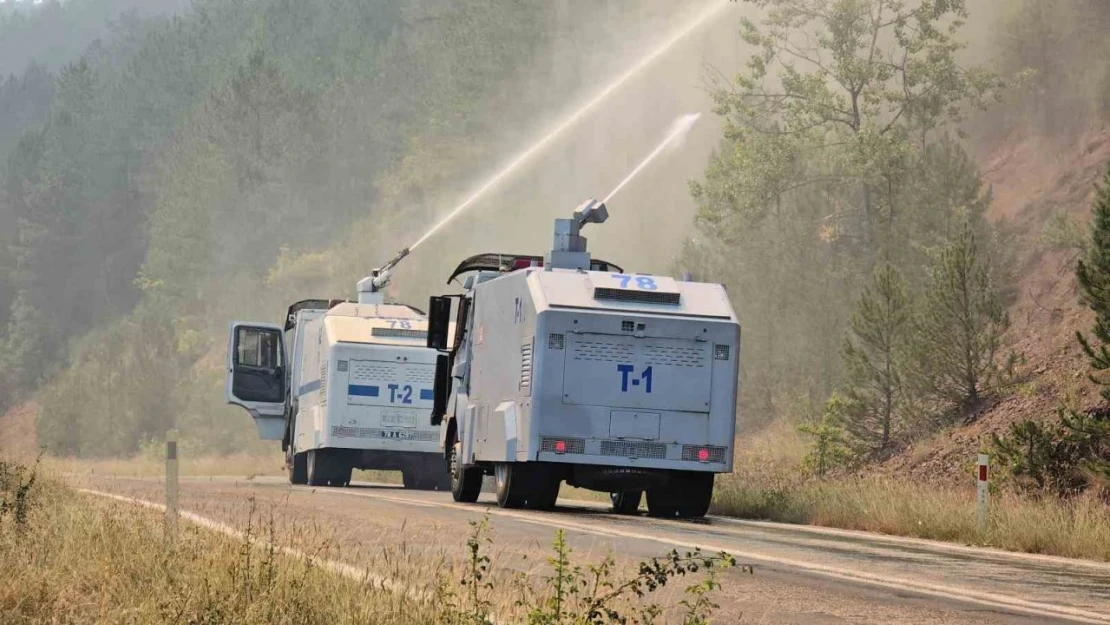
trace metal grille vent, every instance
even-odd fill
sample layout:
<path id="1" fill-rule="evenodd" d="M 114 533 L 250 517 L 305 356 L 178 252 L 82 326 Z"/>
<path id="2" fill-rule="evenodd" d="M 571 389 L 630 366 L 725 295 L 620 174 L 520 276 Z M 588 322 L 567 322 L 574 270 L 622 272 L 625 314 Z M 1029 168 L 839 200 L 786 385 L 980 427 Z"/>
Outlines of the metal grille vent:
<path id="1" fill-rule="evenodd" d="M 696 461 L 720 463 L 725 462 L 726 458 L 727 448 L 719 446 L 709 446 L 683 445 L 682 450 L 682 461 Z M 700 457 L 699 453 L 702 449 L 708 451 L 707 456 L 703 461 Z"/>
<path id="2" fill-rule="evenodd" d="M 396 374 L 396 367 L 376 363 L 372 361 L 352 361 L 350 378 L 352 382 L 372 381 L 387 382 L 393 382 Z"/>
<path id="3" fill-rule="evenodd" d="M 430 442 L 439 440 L 439 431 L 404 430 L 343 426 L 331 426 L 331 433 L 332 437 L 341 438 L 384 439 Z"/>
<path id="4" fill-rule="evenodd" d="M 547 436 L 541 436 L 541 452 L 558 452 L 558 442 L 563 441 L 565 448 L 563 453 L 572 454 L 584 454 L 585 444 L 584 438 L 563 438 Z"/>
<path id="5" fill-rule="evenodd" d="M 666 444 L 662 443 L 602 440 L 600 450 L 600 455 L 656 459 L 666 459 Z"/>
<path id="6" fill-rule="evenodd" d="M 581 341 L 574 344 L 573 357 L 577 360 L 608 362 L 626 362 L 634 356 L 634 347 L 630 345 L 600 341 Z"/>
<path id="7" fill-rule="evenodd" d="M 730 346 L 718 344 L 714 348 L 714 359 L 717 360 L 726 361 L 729 359 L 730 351 Z"/>
<path id="8" fill-rule="evenodd" d="M 374 336 L 396 338 L 404 338 L 427 339 L 427 330 L 421 330 L 405 329 L 393 328 L 375 327 L 371 329 L 371 335 Z"/>
<path id="9" fill-rule="evenodd" d="M 411 367 L 406 370 L 405 382 L 415 384 L 434 384 L 434 368 L 430 366 L 422 367 Z"/>
<path id="10" fill-rule="evenodd" d="M 320 405 L 327 405 L 328 364 L 326 360 L 320 364 Z"/>
<path id="11" fill-rule="evenodd" d="M 532 356 L 533 349 L 531 336 L 521 346 L 521 365 L 519 389 L 524 390 L 530 389 L 531 384 L 533 360 Z"/>
<path id="12" fill-rule="evenodd" d="M 622 321 L 621 330 L 624 332 L 633 332 L 635 328 L 635 321 L 627 320 Z"/>
<path id="13" fill-rule="evenodd" d="M 549 339 L 548 348 L 554 350 L 563 350 L 565 345 L 565 335 L 560 333 L 553 333 L 549 335 Z"/>
<path id="14" fill-rule="evenodd" d="M 649 291 L 603 287 L 595 287 L 594 292 L 594 299 L 606 299 L 622 301 L 676 305 L 680 304 L 680 294 L 676 292 Z"/>
<path id="15" fill-rule="evenodd" d="M 653 365 L 700 368 L 706 366 L 704 350 L 693 347 L 646 345 L 645 349 L 646 363 Z"/>

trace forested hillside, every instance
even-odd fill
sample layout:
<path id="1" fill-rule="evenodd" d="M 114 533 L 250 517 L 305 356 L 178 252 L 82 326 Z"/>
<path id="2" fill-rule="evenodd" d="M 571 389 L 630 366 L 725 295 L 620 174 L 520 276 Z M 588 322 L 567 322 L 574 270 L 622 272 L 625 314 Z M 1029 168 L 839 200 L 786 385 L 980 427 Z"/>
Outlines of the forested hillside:
<path id="1" fill-rule="evenodd" d="M 740 36 L 755 49 L 747 68 L 713 82 L 718 114 L 725 120 L 724 137 L 704 176 L 691 183 L 700 234 L 687 245 L 681 262 L 728 284 L 745 325 L 740 423 L 754 432 L 771 423 L 803 433 L 804 451 L 766 450 L 770 458 L 800 460 L 811 475 L 870 470 L 869 463 L 890 458 L 895 474 L 967 483 L 967 465 L 978 451 L 997 453 L 1008 471 L 1060 471 L 1074 493 L 1096 484 L 1110 467 L 1110 430 L 1101 403 L 1085 378 L 1103 368 L 1098 349 L 1076 341 L 1076 332 L 1087 333 L 1084 304 L 1099 313 L 1101 282 L 1077 294 L 1076 260 L 1101 258 L 1085 224 L 1106 160 L 1105 128 L 1110 110 L 1110 47 L 1104 38 L 1110 6 L 1098 0 L 912 3 L 877 0 L 804 4 L 775 0 L 752 0 L 765 12 L 745 24 Z M 783 475 L 751 490 L 756 514 L 767 514 L 760 497 L 774 497 L 790 479 Z M 1029 459 L 1012 450 L 1024 447 L 1042 455 Z"/>
<path id="2" fill-rule="evenodd" d="M 589 8 L 498 0 L 442 5 L 425 1 L 356 3 L 271 0 L 230 2 L 198 0 L 177 18 L 145 17 L 133 12 L 113 21 L 107 35 L 52 72 L 56 58 L 32 59 L 6 82 L 0 126 L 10 137 L 0 194 L 0 399 L 6 406 L 39 390 L 44 404 L 39 441 L 54 453 L 126 454 L 175 423 L 202 442 L 227 451 L 251 439 L 249 420 L 221 404 L 220 357 L 227 321 L 242 316 L 274 320 L 291 300 L 350 293 L 354 281 L 405 243 L 392 237 L 443 209 L 430 201 L 490 165 L 483 165 L 623 60 L 617 50 L 649 35 L 674 13 L 661 6 L 627 2 Z M 51 37 L 70 32 L 72 19 L 84 20 L 85 0 L 50 8 L 58 17 L 6 18 L 5 25 L 25 33 L 43 27 Z M 598 56 L 595 42 L 614 23 L 631 22 L 627 39 Z"/>

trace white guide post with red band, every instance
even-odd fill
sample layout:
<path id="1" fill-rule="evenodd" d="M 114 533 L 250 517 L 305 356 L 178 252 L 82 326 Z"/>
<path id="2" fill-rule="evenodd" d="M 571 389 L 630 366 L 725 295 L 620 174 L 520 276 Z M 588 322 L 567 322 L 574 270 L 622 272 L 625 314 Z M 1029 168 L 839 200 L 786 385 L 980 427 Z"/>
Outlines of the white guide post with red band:
<path id="1" fill-rule="evenodd" d="M 977 491 L 977 506 L 978 528 L 981 533 L 987 531 L 989 516 L 989 493 L 988 478 L 989 456 L 986 454 L 978 454 Z"/>

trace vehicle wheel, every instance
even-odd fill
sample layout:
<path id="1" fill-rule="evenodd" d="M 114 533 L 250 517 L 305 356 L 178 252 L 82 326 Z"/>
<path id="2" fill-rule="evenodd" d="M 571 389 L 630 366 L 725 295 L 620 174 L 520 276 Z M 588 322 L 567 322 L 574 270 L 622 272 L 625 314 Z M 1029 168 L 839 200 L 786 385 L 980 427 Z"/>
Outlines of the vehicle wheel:
<path id="1" fill-rule="evenodd" d="M 612 511 L 618 514 L 631 515 L 637 513 L 643 493 L 642 491 L 627 491 L 625 492 L 616 492 L 610 493 L 610 498 L 612 506 Z"/>
<path id="2" fill-rule="evenodd" d="M 402 484 L 405 489 L 413 489 L 417 488 L 417 478 L 414 470 L 410 469 L 402 469 Z"/>
<path id="3" fill-rule="evenodd" d="M 541 466 L 532 465 L 528 467 L 529 486 L 526 491 L 526 506 L 532 509 L 547 510 L 555 507 L 562 481 L 558 473 L 548 468 Z"/>
<path id="4" fill-rule="evenodd" d="M 306 468 L 307 485 L 316 486 L 327 486 L 330 479 L 329 471 L 330 467 L 329 459 L 324 451 L 319 449 L 315 449 L 307 451 Z"/>
<path id="5" fill-rule="evenodd" d="M 649 514 L 656 517 L 675 518 L 697 518 L 704 517 L 708 511 L 712 496 L 714 473 L 687 473 L 685 474 L 673 474 L 667 484 L 647 491 L 647 499 Z"/>
<path id="6" fill-rule="evenodd" d="M 476 502 L 481 491 L 483 474 L 480 468 L 476 467 L 464 468 L 460 466 L 459 454 L 461 443 L 456 442 L 453 446 L 447 461 L 449 474 L 450 487 L 454 501 L 471 503 Z"/>
<path id="7" fill-rule="evenodd" d="M 287 458 L 287 471 L 290 484 L 299 485 L 306 484 L 308 480 L 307 473 L 307 454 L 303 453 L 292 453 L 292 448 L 290 448 Z"/>
<path id="8" fill-rule="evenodd" d="M 561 480 L 557 481 L 552 480 L 549 484 L 540 487 L 533 490 L 534 495 L 529 495 L 527 499 L 527 507 L 539 510 L 549 510 L 555 507 L 561 485 Z"/>
<path id="9" fill-rule="evenodd" d="M 332 459 L 330 470 L 331 474 L 329 481 L 330 485 L 334 487 L 344 487 L 350 484 L 353 471 L 353 467 L 349 464 L 339 459 Z"/>
<path id="10" fill-rule="evenodd" d="M 496 488 L 496 496 L 499 507 L 506 508 L 519 508 L 525 503 L 530 484 L 528 479 L 527 470 L 524 466 L 516 463 L 496 463 L 494 473 Z"/>

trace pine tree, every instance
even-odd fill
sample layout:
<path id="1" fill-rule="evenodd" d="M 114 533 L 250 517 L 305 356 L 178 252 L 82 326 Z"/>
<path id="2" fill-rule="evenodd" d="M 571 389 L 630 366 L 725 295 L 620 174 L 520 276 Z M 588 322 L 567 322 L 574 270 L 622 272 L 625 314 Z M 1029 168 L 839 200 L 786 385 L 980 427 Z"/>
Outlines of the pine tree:
<path id="1" fill-rule="evenodd" d="M 873 281 L 861 294 L 851 318 L 849 336 L 845 341 L 842 354 L 846 368 L 847 394 L 852 401 L 852 409 L 846 413 L 845 426 L 853 438 L 873 451 L 881 451 L 890 445 L 896 426 L 895 419 L 903 397 L 904 368 L 911 320 L 911 301 L 906 291 L 905 283 L 899 271 L 888 263 L 876 269 Z"/>
<path id="2" fill-rule="evenodd" d="M 927 395 L 956 405 L 964 415 L 978 407 L 983 393 L 999 370 L 995 360 L 1002 336 L 1009 323 L 994 279 L 989 255 L 983 252 L 972 228 L 966 225 L 962 232 L 941 251 L 930 270 L 930 279 L 921 309 L 916 321 L 915 379 Z"/>
<path id="3" fill-rule="evenodd" d="M 1098 373 L 1110 369 L 1110 297 L 1110 169 L 1108 169 L 1104 182 L 1097 190 L 1093 208 L 1093 221 L 1091 229 L 1091 241 L 1086 254 L 1086 258 L 1079 261 L 1076 270 L 1082 300 L 1095 314 L 1095 323 L 1092 333 L 1097 342 L 1090 340 L 1081 332 L 1077 332 L 1077 338 L 1090 360 L 1091 367 Z M 1102 386 L 1102 397 L 1110 401 L 1110 379 L 1092 374 L 1091 379 Z"/>
<path id="4" fill-rule="evenodd" d="M 812 436 L 813 440 L 809 451 L 803 459 L 803 467 L 810 473 L 819 477 L 824 476 L 828 471 L 850 465 L 854 459 L 853 450 L 849 447 L 844 427 L 846 416 L 857 409 L 852 399 L 834 393 L 823 406 L 820 418 L 813 422 L 800 424 L 798 432 Z"/>

